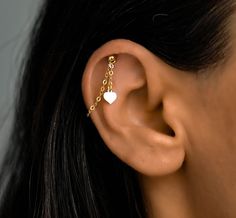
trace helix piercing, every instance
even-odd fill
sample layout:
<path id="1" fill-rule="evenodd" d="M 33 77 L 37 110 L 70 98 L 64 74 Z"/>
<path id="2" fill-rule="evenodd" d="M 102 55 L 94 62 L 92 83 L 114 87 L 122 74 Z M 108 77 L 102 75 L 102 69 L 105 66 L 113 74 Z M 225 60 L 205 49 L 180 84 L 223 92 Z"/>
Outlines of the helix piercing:
<path id="1" fill-rule="evenodd" d="M 101 86 L 99 95 L 97 96 L 95 101 L 93 105 L 91 105 L 88 111 L 87 116 L 88 118 L 92 112 L 96 109 L 99 103 L 100 101 L 101 103 L 102 97 L 107 103 L 111 104 L 115 102 L 117 98 L 117 96 L 116 92 L 113 91 L 113 84 L 112 79 L 114 72 L 113 70 L 115 67 L 116 60 L 114 56 L 109 56 L 108 59 L 108 65 L 106 73 Z"/>

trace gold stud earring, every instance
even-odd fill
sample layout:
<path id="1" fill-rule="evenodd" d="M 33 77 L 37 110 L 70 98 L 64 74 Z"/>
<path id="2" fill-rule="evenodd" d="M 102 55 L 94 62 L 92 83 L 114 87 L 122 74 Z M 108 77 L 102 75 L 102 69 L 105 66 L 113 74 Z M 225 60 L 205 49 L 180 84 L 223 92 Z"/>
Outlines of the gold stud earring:
<path id="1" fill-rule="evenodd" d="M 113 91 L 113 84 L 112 79 L 114 72 L 113 70 L 115 67 L 116 60 L 114 56 L 109 56 L 108 59 L 108 66 L 107 71 L 106 71 L 104 80 L 103 80 L 99 95 L 97 96 L 95 101 L 93 105 L 91 105 L 86 116 L 89 117 L 91 113 L 95 110 L 102 98 L 103 97 L 106 102 L 110 104 L 114 103 L 117 98 L 117 96 L 116 92 Z"/>

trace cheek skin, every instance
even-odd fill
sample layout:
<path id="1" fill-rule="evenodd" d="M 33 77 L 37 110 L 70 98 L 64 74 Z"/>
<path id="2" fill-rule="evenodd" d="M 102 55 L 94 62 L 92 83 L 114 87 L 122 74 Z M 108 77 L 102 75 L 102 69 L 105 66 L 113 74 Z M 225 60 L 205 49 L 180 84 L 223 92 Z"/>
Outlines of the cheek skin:
<path id="1" fill-rule="evenodd" d="M 234 202 L 236 201 L 236 113 L 236 65 L 231 61 L 219 72 L 213 72 L 209 78 L 198 78 L 192 81 L 191 87 L 184 96 L 181 103 L 184 111 L 180 114 L 182 121 L 185 126 L 187 136 L 190 145 L 186 148 L 186 173 L 188 176 L 190 187 L 192 194 L 196 192 L 194 201 L 197 208 L 197 203 L 207 199 L 205 211 L 215 211 L 215 217 L 225 217 L 229 210 L 235 210 Z M 228 208 L 224 211 L 219 211 L 222 206 L 222 201 Z"/>

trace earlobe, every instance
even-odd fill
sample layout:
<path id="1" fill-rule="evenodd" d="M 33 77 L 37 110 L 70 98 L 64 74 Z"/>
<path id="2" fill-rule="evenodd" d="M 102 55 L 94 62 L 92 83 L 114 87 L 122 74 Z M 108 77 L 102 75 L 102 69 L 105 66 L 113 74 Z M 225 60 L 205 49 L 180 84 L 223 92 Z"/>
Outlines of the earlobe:
<path id="1" fill-rule="evenodd" d="M 117 157 L 140 173 L 151 176 L 159 176 L 175 172 L 181 167 L 185 157 L 184 146 L 184 136 L 180 134 L 179 127 L 176 123 L 175 118 L 168 115 L 168 108 L 166 108 L 164 103 L 168 87 L 160 74 L 169 69 L 154 55 L 142 46 L 128 40 L 114 40 L 109 42 L 94 52 L 87 65 L 85 71 L 82 85 L 85 103 L 89 109 L 89 114 L 99 133 L 108 147 Z M 115 93 L 117 98 L 110 104 L 105 101 L 107 98 L 111 97 L 110 93 Z M 96 99 L 99 101 L 96 107 L 92 108 Z M 112 66 L 110 62 L 112 56 L 115 60 Z M 97 98 L 98 96 L 106 98 L 102 100 Z M 107 91 L 107 95 L 103 96 Z"/>

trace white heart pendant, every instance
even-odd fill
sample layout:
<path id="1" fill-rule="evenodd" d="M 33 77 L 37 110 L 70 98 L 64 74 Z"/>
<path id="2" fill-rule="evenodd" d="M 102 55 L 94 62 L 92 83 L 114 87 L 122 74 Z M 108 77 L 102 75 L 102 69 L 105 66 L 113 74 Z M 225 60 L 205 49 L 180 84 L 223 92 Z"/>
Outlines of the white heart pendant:
<path id="1" fill-rule="evenodd" d="M 111 91 L 107 92 L 105 92 L 103 96 L 106 101 L 110 104 L 112 104 L 117 98 L 117 94 L 115 92 Z"/>

